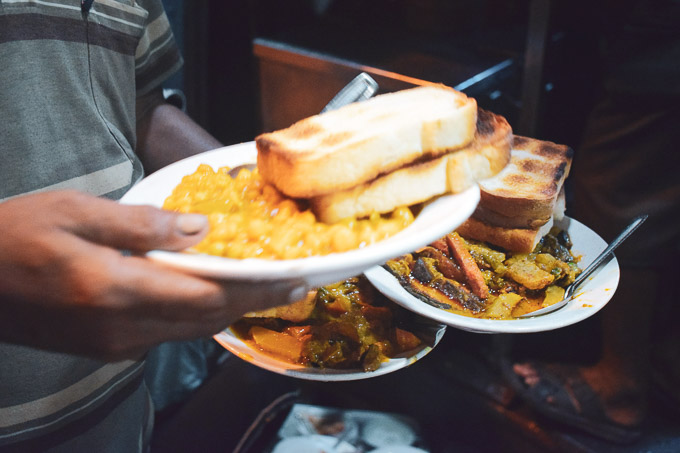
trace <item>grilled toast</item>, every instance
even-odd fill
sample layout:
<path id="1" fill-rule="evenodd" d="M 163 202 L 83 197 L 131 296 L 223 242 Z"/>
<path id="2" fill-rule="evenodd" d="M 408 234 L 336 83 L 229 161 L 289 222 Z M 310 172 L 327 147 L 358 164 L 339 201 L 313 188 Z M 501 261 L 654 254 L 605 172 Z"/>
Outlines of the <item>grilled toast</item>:
<path id="1" fill-rule="evenodd" d="M 480 182 L 480 202 L 473 216 L 479 220 L 498 226 L 508 228 L 524 228 L 535 229 L 548 222 L 552 216 L 565 180 L 569 173 L 574 152 L 569 146 L 515 135 L 510 163 L 496 176 Z"/>
<path id="2" fill-rule="evenodd" d="M 289 197 L 300 198 L 311 198 L 354 187 L 420 159 L 436 157 L 469 144 L 475 135 L 477 111 L 476 101 L 462 93 L 442 85 L 419 87 L 381 95 L 360 103 L 356 103 L 302 120 L 285 129 L 259 135 L 255 140 L 258 151 L 257 165 L 262 178 Z"/>
<path id="3" fill-rule="evenodd" d="M 418 161 L 355 187 L 325 195 L 314 197 L 310 200 L 313 211 L 319 220 L 330 223 L 349 217 L 364 217 L 374 212 L 383 213 L 393 211 L 395 207 L 413 205 L 445 193 L 459 193 L 481 180 L 494 176 L 502 170 L 509 161 L 513 136 L 511 127 L 503 117 L 479 108 L 475 127 L 476 131 L 474 139 L 468 146 L 448 153 L 442 156 Z"/>
<path id="4" fill-rule="evenodd" d="M 549 232 L 554 222 L 552 218 L 543 225 L 534 229 L 518 228 L 509 228 L 499 227 L 479 220 L 471 216 L 461 225 L 456 230 L 462 237 L 488 243 L 500 247 L 506 251 L 517 253 L 529 253 L 533 251 L 543 236 Z"/>
<path id="5" fill-rule="evenodd" d="M 458 234 L 466 238 L 490 243 L 511 252 L 520 253 L 530 253 L 544 235 L 548 233 L 555 220 L 559 220 L 563 217 L 565 208 L 564 183 L 569 173 L 573 156 L 573 150 L 567 146 L 525 137 L 515 136 L 510 162 L 503 170 L 493 177 L 480 182 L 480 201 L 473 215 L 457 229 Z"/>

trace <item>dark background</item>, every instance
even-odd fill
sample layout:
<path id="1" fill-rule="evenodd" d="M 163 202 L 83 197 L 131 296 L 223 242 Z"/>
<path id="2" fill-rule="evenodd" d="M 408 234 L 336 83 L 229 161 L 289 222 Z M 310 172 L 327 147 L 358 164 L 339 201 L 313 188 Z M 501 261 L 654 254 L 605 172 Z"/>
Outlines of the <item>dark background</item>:
<path id="1" fill-rule="evenodd" d="M 564 2 L 484 0 L 288 0 L 284 2 L 272 0 L 192 1 L 163 0 L 185 59 L 184 70 L 168 82 L 169 86 L 183 89 L 186 94 L 189 114 L 225 144 L 251 141 L 262 129 L 262 109 L 276 107 L 260 103 L 260 68 L 265 62 L 253 55 L 254 40 L 264 38 L 271 41 L 424 80 L 456 86 L 472 74 L 479 73 L 503 61 L 511 62 L 505 70 L 471 89 L 462 90 L 477 99 L 480 106 L 507 117 L 516 133 L 577 146 L 585 116 L 595 97 L 597 68 L 591 31 L 581 20 L 575 20 Z M 535 87 L 538 98 L 529 110 L 523 89 L 527 52 L 532 47 L 545 49 Z M 537 24 L 545 26 L 545 42 L 537 42 L 528 35 L 532 8 L 544 8 Z M 530 113 L 534 119 L 528 127 L 521 115 Z M 570 9 L 579 7 L 569 1 Z"/>

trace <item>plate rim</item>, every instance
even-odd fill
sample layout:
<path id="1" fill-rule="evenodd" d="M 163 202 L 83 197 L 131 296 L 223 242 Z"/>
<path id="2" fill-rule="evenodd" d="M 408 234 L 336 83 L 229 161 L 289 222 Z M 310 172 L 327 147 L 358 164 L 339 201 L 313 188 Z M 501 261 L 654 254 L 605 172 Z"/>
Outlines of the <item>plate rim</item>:
<path id="1" fill-rule="evenodd" d="M 389 272 L 380 266 L 374 266 L 363 273 L 367 279 L 381 292 L 392 301 L 420 315 L 459 329 L 477 333 L 535 333 L 553 330 L 578 323 L 594 315 L 607 305 L 618 287 L 620 276 L 620 269 L 616 256 L 612 254 L 612 259 L 596 273 L 592 274 L 579 289 L 577 296 L 564 307 L 554 312 L 531 318 L 519 318 L 507 320 L 482 319 L 455 314 L 426 304 L 407 292 Z M 605 272 L 611 281 L 611 286 L 603 289 L 605 296 L 599 299 L 597 304 L 587 304 L 578 301 L 586 294 L 586 290 L 597 278 L 605 279 Z M 607 244 L 598 234 L 584 224 L 566 215 L 562 220 L 554 222 L 557 225 L 572 224 L 591 235 L 591 239 L 599 243 L 601 249 L 592 252 L 589 260 L 580 267 L 585 268 Z M 394 297 L 393 293 L 385 294 L 386 288 L 381 282 L 386 278 L 392 283 L 388 286 L 399 293 L 402 297 L 406 297 L 407 302 Z M 564 313 L 573 313 L 573 315 L 564 317 Z M 575 252 L 584 255 L 576 247 Z M 562 318 L 567 318 L 560 322 L 554 321 Z M 413 303 L 418 309 L 414 310 Z M 397 284 L 401 290 L 396 289 Z"/>

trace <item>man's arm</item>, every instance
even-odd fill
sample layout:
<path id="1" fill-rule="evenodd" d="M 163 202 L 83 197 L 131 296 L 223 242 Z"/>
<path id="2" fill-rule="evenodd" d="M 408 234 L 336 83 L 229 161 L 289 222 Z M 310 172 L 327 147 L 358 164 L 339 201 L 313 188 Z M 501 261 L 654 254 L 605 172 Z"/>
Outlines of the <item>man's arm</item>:
<path id="1" fill-rule="evenodd" d="M 212 281 L 175 271 L 137 255 L 125 256 L 117 250 L 124 249 L 140 253 L 154 249 L 179 250 L 195 244 L 207 234 L 207 222 L 203 216 L 183 215 L 146 206 L 130 206 L 72 191 L 56 191 L 17 197 L 0 204 L 0 341 L 112 360 L 138 356 L 153 346 L 164 341 L 208 337 L 222 330 L 247 312 L 290 303 L 303 297 L 308 292 L 304 282 L 276 282 L 269 284 L 256 284 L 246 281 Z"/>
<path id="2" fill-rule="evenodd" d="M 180 159 L 196 154 L 223 146 L 220 142 L 206 131 L 181 110 L 165 101 L 161 88 L 137 99 L 137 142 L 136 151 L 144 166 L 147 174 L 151 173 Z"/>

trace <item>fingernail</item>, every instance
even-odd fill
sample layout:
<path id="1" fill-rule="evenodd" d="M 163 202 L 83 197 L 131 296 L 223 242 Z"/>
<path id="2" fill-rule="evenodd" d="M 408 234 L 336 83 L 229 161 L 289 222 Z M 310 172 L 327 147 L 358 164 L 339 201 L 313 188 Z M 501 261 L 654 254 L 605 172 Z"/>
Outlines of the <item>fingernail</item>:
<path id="1" fill-rule="evenodd" d="M 207 226 L 208 222 L 207 218 L 203 215 L 197 214 L 183 214 L 177 217 L 176 222 L 177 229 L 184 235 L 192 235 L 196 234 L 200 232 Z"/>
<path id="2" fill-rule="evenodd" d="M 309 290 L 308 288 L 304 286 L 300 286 L 293 289 L 289 294 L 289 302 L 291 303 L 299 301 L 305 298 Z"/>

